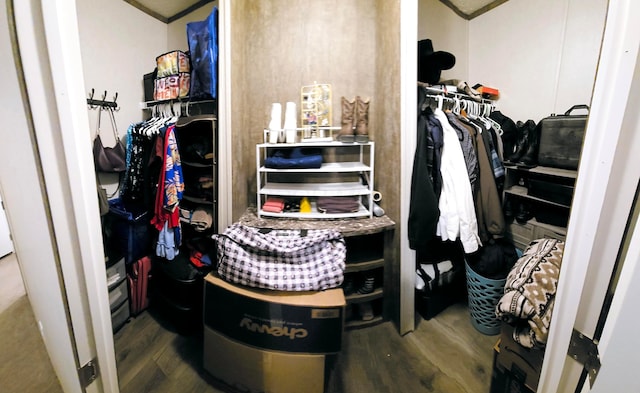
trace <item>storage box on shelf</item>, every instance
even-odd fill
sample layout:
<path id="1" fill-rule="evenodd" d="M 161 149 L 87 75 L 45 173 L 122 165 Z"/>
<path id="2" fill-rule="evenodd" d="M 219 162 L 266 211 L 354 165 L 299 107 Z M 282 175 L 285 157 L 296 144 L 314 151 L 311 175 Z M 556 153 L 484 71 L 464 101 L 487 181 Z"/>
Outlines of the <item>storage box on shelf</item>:
<path id="1" fill-rule="evenodd" d="M 106 274 L 107 283 L 109 294 L 109 299 L 112 322 L 112 328 L 114 333 L 122 327 L 130 317 L 129 296 L 125 262 L 125 258 L 116 251 L 112 250 L 108 250 L 105 254 Z"/>
<path id="2" fill-rule="evenodd" d="M 509 225 L 507 233 L 518 249 L 524 250 L 531 241 L 538 238 L 555 238 L 564 240 L 566 236 L 566 228 L 569 216 L 577 171 L 539 166 L 532 168 L 523 168 L 507 164 L 506 169 L 503 201 L 510 204 L 514 215 L 518 214 L 521 203 L 530 211 L 531 218 L 524 223 L 515 219 Z"/>
<path id="3" fill-rule="evenodd" d="M 324 141 L 320 142 L 274 143 L 264 143 L 256 145 L 257 204 L 259 217 L 281 217 L 321 219 L 325 218 L 372 217 L 373 190 L 374 172 L 374 142 L 362 143 L 345 143 L 334 141 Z M 315 148 L 322 152 L 322 165 L 318 168 L 295 168 L 281 169 L 269 168 L 264 165 L 264 160 L 279 149 L 294 149 L 296 148 Z M 360 206 L 357 211 L 346 213 L 323 213 L 317 209 L 316 198 L 325 196 L 358 197 Z M 311 204 L 311 212 L 288 211 L 276 212 L 267 211 L 262 208 L 268 197 L 274 197 L 286 200 L 300 201 L 302 197 L 307 197 Z"/>

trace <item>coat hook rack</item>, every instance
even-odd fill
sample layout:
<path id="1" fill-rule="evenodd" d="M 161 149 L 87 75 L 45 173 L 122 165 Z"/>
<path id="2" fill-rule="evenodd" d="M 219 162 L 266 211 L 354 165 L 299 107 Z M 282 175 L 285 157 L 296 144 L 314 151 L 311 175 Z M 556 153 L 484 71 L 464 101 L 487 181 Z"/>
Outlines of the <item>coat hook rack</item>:
<path id="1" fill-rule="evenodd" d="M 117 91 L 115 94 L 112 101 L 107 101 L 106 99 L 107 95 L 107 91 L 105 90 L 101 100 L 94 99 L 95 91 L 94 87 L 89 94 L 89 98 L 87 99 L 87 103 L 91 109 L 95 109 L 99 107 L 106 108 L 113 108 L 113 110 L 118 111 L 119 109 L 117 102 L 118 95 Z"/>

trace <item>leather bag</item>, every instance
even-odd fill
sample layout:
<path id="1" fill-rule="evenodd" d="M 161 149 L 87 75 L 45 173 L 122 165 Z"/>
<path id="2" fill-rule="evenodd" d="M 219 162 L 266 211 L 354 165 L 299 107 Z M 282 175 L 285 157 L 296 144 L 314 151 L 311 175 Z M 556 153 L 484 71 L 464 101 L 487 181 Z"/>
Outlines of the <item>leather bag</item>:
<path id="1" fill-rule="evenodd" d="M 538 156 L 538 164 L 542 166 L 573 170 L 577 169 L 580 158 L 589 108 L 587 105 L 574 105 L 562 115 L 552 115 L 541 120 L 540 125 L 540 138 Z M 581 109 L 585 110 L 587 114 L 574 114 L 573 111 Z"/>
<path id="2" fill-rule="evenodd" d="M 115 120 L 112 108 L 107 108 L 111 122 L 114 135 L 116 142 L 113 147 L 105 147 L 102 142 L 100 135 L 100 124 L 102 107 L 100 107 L 98 116 L 96 137 L 95 137 L 93 145 L 93 153 L 96 170 L 99 172 L 106 172 L 115 173 L 124 171 L 126 168 L 126 151 L 124 146 L 120 139 L 117 129 Z"/>

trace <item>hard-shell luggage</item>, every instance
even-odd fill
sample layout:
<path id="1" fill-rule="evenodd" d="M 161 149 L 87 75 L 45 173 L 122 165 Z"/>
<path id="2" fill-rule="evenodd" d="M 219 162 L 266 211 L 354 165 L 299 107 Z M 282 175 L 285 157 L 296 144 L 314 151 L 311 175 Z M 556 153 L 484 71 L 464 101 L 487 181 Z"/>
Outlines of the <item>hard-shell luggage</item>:
<path id="1" fill-rule="evenodd" d="M 148 284 L 151 268 L 151 259 L 147 256 L 146 256 L 132 263 L 128 268 L 129 270 L 127 274 L 129 284 L 131 315 L 137 315 L 148 307 Z"/>
<path id="2" fill-rule="evenodd" d="M 552 115 L 541 120 L 540 140 L 538 158 L 538 165 L 556 168 L 576 170 L 578 167 L 584 135 L 589 107 L 586 105 L 574 105 L 562 115 Z M 573 110 L 585 109 L 587 114 L 572 114 Z"/>

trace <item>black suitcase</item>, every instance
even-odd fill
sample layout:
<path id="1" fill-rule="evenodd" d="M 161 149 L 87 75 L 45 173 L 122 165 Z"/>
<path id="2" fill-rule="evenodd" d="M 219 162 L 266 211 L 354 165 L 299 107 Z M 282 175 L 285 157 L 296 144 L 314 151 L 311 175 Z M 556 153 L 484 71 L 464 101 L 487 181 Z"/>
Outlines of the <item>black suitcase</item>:
<path id="1" fill-rule="evenodd" d="M 540 139 L 538 158 L 538 164 L 542 166 L 565 169 L 576 170 L 578 167 L 586 125 L 589 107 L 586 105 L 574 105 L 562 115 L 552 115 L 541 120 Z M 575 115 L 571 113 L 578 109 L 585 109 L 587 114 Z"/>

